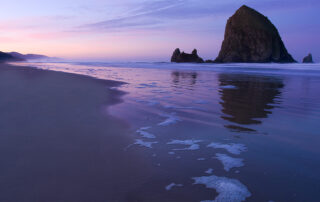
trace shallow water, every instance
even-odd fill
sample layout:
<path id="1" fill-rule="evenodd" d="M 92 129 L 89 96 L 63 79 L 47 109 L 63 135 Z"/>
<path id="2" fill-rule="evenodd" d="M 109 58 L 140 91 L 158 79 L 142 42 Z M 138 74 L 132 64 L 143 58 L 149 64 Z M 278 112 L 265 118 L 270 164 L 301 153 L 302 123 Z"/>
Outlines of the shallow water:
<path id="1" fill-rule="evenodd" d="M 134 140 L 124 151 L 139 150 L 144 153 L 146 164 L 154 166 L 154 174 L 132 197 L 144 201 L 199 201 L 203 200 L 230 201 L 319 201 L 320 195 L 320 89 L 320 64 L 253 64 L 205 65 L 158 63 L 28 63 L 28 65 L 40 68 L 89 75 L 97 78 L 123 81 L 127 83 L 117 89 L 127 92 L 122 103 L 105 109 L 108 113 L 125 120 L 131 125 L 131 135 Z"/>

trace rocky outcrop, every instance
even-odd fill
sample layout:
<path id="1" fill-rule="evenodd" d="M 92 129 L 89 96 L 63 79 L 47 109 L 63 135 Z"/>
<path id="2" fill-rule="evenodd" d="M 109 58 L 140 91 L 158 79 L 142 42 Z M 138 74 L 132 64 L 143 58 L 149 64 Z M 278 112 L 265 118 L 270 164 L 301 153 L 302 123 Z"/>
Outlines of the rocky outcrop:
<path id="1" fill-rule="evenodd" d="M 313 61 L 312 54 L 307 54 L 309 55 L 303 58 L 303 63 L 313 63 Z"/>
<path id="2" fill-rule="evenodd" d="M 209 60 L 211 59 L 207 60 L 206 59 L 205 63 L 215 63 L 215 61 L 213 60 Z"/>
<path id="3" fill-rule="evenodd" d="M 296 62 L 288 52 L 276 28 L 269 20 L 269 19 L 255 10 L 244 5 L 236 11 L 234 15 L 228 19 L 225 31 L 224 40 L 218 57 L 216 58 L 215 62 L 222 63 L 242 62 L 253 63 L 264 63 L 268 62 L 287 63 Z"/>
<path id="4" fill-rule="evenodd" d="M 193 50 L 191 54 L 186 53 L 182 52 L 182 54 L 179 48 L 177 48 L 173 53 L 173 54 L 171 58 L 171 62 L 182 63 L 203 63 L 204 61 L 203 59 L 199 57 L 196 49 Z"/>

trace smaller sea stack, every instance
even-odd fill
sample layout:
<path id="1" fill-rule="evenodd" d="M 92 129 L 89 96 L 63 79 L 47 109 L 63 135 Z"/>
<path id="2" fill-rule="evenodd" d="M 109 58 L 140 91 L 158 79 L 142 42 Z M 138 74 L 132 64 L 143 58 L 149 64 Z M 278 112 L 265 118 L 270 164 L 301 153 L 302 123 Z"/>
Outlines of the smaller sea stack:
<path id="1" fill-rule="evenodd" d="M 224 40 L 219 55 L 214 62 L 221 63 L 232 63 L 236 62 L 243 63 L 266 63 L 270 62 L 283 63 L 291 63 L 296 62 L 288 52 L 282 40 L 276 27 L 272 24 L 268 18 L 255 10 L 244 5 L 237 10 L 233 16 L 228 19 L 225 31 Z"/>
<path id="2" fill-rule="evenodd" d="M 204 63 L 204 60 L 200 57 L 199 57 L 196 49 L 193 50 L 191 54 L 190 54 L 183 52 L 181 53 L 180 49 L 178 47 L 173 53 L 172 57 L 171 58 L 171 62 L 180 63 Z"/>
<path id="3" fill-rule="evenodd" d="M 310 54 L 307 54 L 309 55 L 303 58 L 303 63 L 314 63 L 313 60 L 311 52 Z"/>

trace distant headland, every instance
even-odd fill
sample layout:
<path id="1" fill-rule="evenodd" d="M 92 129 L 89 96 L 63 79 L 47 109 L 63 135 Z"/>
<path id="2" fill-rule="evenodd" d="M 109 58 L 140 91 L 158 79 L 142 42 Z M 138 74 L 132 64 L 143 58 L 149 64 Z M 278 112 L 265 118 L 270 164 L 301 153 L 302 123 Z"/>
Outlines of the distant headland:
<path id="1" fill-rule="evenodd" d="M 205 62 L 211 63 L 267 63 L 271 62 L 280 63 L 292 63 L 296 62 L 288 52 L 283 42 L 277 29 L 268 18 L 257 11 L 247 6 L 244 5 L 236 11 L 234 15 L 229 18 L 226 25 L 224 39 L 218 56 L 214 61 L 208 60 Z M 180 49 L 176 49 L 171 60 L 173 62 L 196 62 L 194 63 L 204 62 L 198 55 L 193 53 L 191 54 L 180 53 Z"/>
<path id="2" fill-rule="evenodd" d="M 24 61 L 29 60 L 46 59 L 50 59 L 50 57 L 44 55 L 34 54 L 23 54 L 16 52 L 1 52 L 0 50 L 0 62 L 11 62 Z"/>

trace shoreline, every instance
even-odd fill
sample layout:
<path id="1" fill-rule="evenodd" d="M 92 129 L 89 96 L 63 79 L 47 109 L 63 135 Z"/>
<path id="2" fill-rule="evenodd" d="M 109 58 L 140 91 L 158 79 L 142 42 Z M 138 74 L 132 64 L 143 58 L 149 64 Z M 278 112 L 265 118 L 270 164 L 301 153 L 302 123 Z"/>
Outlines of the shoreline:
<path id="1" fill-rule="evenodd" d="M 122 96 L 126 94 L 126 92 L 113 88 L 121 87 L 119 86 L 126 84 L 126 82 L 119 81 L 107 79 L 98 78 L 93 76 L 82 74 L 69 72 L 53 70 L 49 69 L 41 69 L 33 66 L 29 66 L 21 65 L 21 66 L 8 63 L 0 63 L 0 71 L 7 70 L 13 70 L 22 71 L 27 74 L 46 74 L 46 72 L 54 74 L 56 73 L 59 74 L 64 74 L 70 76 L 70 78 L 72 78 L 76 77 L 91 80 L 97 80 L 97 83 L 101 83 L 101 84 L 106 86 L 106 88 L 113 94 L 110 96 L 111 100 L 106 105 L 110 106 L 114 104 L 120 104 L 123 100 L 122 101 Z"/>
<path id="2" fill-rule="evenodd" d="M 118 200 L 122 201 L 128 198 L 128 193 L 132 193 L 144 180 L 136 182 L 136 178 L 145 179 L 150 175 L 151 167 L 145 165 L 143 155 L 137 151 L 126 152 L 122 150 L 134 140 L 129 136 L 128 125 L 125 121 L 113 117 L 101 109 L 121 102 L 122 91 L 114 90 L 109 88 L 121 85 L 121 82 L 103 80 L 75 74 L 43 70 L 27 67 L 14 66 L 6 64 L 0 64 L 0 108 L 2 116 L 0 116 L 0 158 L 3 164 L 0 169 L 0 201 L 111 201 Z"/>
<path id="3" fill-rule="evenodd" d="M 236 202 L 245 198 L 249 201 L 311 200 L 319 195 L 314 179 L 318 177 L 319 163 L 315 164 L 320 152 L 316 144 L 320 137 L 315 133 L 320 115 L 318 103 L 320 96 L 315 93 L 320 83 L 320 72 L 315 68 L 307 74 L 302 74 L 282 66 L 276 66 L 271 70 L 263 67 L 261 71 L 256 71 L 260 66 L 233 71 L 237 68 L 208 71 L 183 65 L 179 70 L 172 69 L 175 65 L 152 65 L 135 68 L 104 67 L 90 65 L 64 64 L 56 65 L 46 64 L 34 65 L 38 68 L 4 66 L 0 74 L 0 158 L 2 162 L 0 169 L 0 201 L 175 201 L 190 201 L 213 200 L 228 194 L 230 189 L 224 189 L 217 192 L 216 186 L 228 183 L 241 192 L 232 192 Z M 106 88 L 120 83 L 111 81 L 128 81 L 128 84 L 114 88 Z M 305 182 L 295 184 L 296 180 Z M 29 66 L 25 62 L 19 65 Z M 209 183 L 217 180 L 217 184 Z M 128 93 L 121 97 L 123 92 Z"/>
<path id="4" fill-rule="evenodd" d="M 6 69 L 20 69 L 24 71 L 30 71 L 35 70 L 40 72 L 42 71 L 47 72 L 45 71 L 61 73 L 65 74 L 74 75 L 82 77 L 89 79 L 102 80 L 100 81 L 106 82 L 107 85 L 110 85 L 110 87 L 117 87 L 127 83 L 125 82 L 112 80 L 104 79 L 99 78 L 87 75 L 82 74 L 74 73 L 67 72 L 54 70 L 48 69 L 41 69 L 31 65 L 30 66 L 26 65 L 16 65 L 8 63 L 0 63 L 0 68 L 5 70 Z"/>

